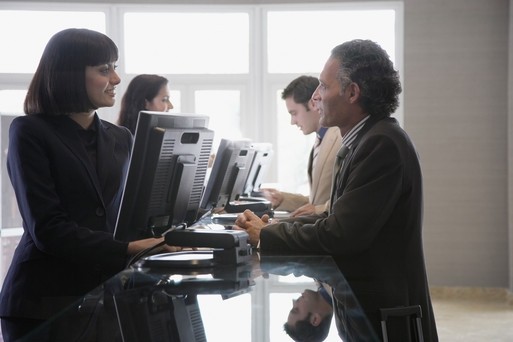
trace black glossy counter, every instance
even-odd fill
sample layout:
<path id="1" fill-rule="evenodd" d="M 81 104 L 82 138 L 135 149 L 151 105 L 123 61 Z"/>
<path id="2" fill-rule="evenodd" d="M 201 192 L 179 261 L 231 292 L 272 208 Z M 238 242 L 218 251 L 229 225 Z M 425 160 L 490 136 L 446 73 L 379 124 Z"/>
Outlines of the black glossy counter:
<path id="1" fill-rule="evenodd" d="M 189 258 L 203 255 L 200 251 L 198 255 L 185 255 L 187 267 L 177 264 L 171 266 L 155 265 L 151 268 L 139 264 L 120 273 L 90 293 L 49 322 L 45 328 L 34 333 L 30 340 L 37 341 L 39 337 L 52 331 L 51 341 L 259 341 L 292 341 L 283 328 L 293 304 L 293 300 L 306 300 L 302 294 L 316 292 L 320 284 L 334 296 L 334 315 L 330 322 L 330 332 L 324 341 L 341 341 L 343 335 L 345 341 L 372 341 L 377 340 L 350 289 L 330 256 L 278 256 L 253 254 L 247 263 L 236 266 L 202 266 L 201 260 L 196 264 L 189 264 Z"/>

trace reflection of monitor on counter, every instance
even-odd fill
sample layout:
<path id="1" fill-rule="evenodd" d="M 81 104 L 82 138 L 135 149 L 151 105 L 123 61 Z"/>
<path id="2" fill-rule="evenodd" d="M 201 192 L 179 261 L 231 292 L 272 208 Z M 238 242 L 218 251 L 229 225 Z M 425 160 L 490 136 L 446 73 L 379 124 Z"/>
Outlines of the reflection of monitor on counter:
<path id="1" fill-rule="evenodd" d="M 151 295 L 144 296 L 137 290 L 131 292 L 127 292 L 117 295 L 113 299 L 122 341 L 158 341 L 199 342 L 207 341 L 200 311 L 196 296 L 170 296 L 163 291 L 152 291 Z"/>
<path id="2" fill-rule="evenodd" d="M 251 266 L 229 266 L 225 267 L 201 269 L 191 273 L 175 270 L 170 274 L 163 273 L 158 279 L 154 277 L 155 273 L 147 277 L 135 277 L 128 282 L 133 288 L 124 290 L 112 295 L 116 316 L 123 341 L 160 341 L 199 342 L 207 341 L 200 305 L 198 297 L 204 295 L 220 295 L 223 300 L 250 292 L 254 283 L 249 277 L 251 273 Z"/>
<path id="3" fill-rule="evenodd" d="M 208 117 L 194 114 L 176 114 L 142 111 L 139 116 L 132 153 L 115 231 L 115 238 L 124 241 L 131 241 L 152 236 L 158 236 L 171 227 L 182 223 L 191 224 L 196 221 L 214 136 L 214 132 L 208 129 Z"/>

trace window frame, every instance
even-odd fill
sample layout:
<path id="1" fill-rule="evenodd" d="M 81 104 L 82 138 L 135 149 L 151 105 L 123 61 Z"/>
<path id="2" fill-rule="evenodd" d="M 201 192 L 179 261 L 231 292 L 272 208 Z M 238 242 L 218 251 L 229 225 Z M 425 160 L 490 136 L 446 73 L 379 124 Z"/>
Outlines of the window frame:
<path id="1" fill-rule="evenodd" d="M 272 74 L 267 71 L 267 13 L 273 11 L 344 10 L 361 10 L 376 9 L 394 10 L 396 14 L 395 43 L 395 66 L 399 70 L 401 81 L 403 81 L 403 43 L 404 5 L 402 1 L 379 2 L 369 2 L 322 3 L 310 4 L 263 4 L 220 5 L 196 4 L 191 5 L 177 4 L 126 4 L 58 3 L 2 2 L 1 10 L 64 11 L 87 11 L 104 12 L 106 20 L 106 33 L 117 43 L 120 53 L 120 68 L 118 69 L 122 82 L 118 87 L 118 96 L 115 106 L 99 110 L 100 116 L 115 123 L 119 109 L 121 97 L 130 81 L 136 74 L 127 74 L 123 66 L 124 42 L 124 14 L 130 12 L 203 12 L 207 13 L 246 12 L 249 17 L 249 74 L 212 75 L 208 74 L 187 75 L 183 74 L 161 74 L 170 80 L 170 89 L 181 91 L 181 112 L 195 112 L 193 95 L 195 90 L 214 89 L 235 89 L 241 91 L 241 131 L 244 136 L 254 141 L 269 142 L 276 146 L 280 129 L 275 125 L 278 105 L 275 93 L 300 74 L 290 73 Z M 26 89 L 31 79 L 32 74 L 0 73 L 0 89 Z M 277 163 L 273 163 L 267 177 L 271 183 L 278 183 Z M 394 116 L 403 124 L 403 95 L 401 94 L 399 107 Z M 279 154 L 275 154 L 276 161 L 280 159 Z"/>
<path id="2" fill-rule="evenodd" d="M 404 4 L 400 1 L 359 3 L 355 1 L 346 3 L 286 4 L 277 4 L 213 5 L 183 5 L 169 4 L 163 5 L 143 4 L 139 5 L 131 4 L 62 3 L 1 2 L 0 10 L 33 10 L 49 11 L 53 10 L 86 11 L 104 11 L 106 19 L 106 32 L 118 45 L 122 62 L 124 50 L 123 31 L 123 15 L 128 11 L 196 11 L 209 12 L 232 11 L 249 11 L 249 74 L 223 75 L 176 75 L 162 74 L 170 80 L 170 89 L 181 91 L 181 112 L 194 112 L 194 100 L 192 96 L 195 90 L 216 89 L 241 90 L 241 128 L 242 134 L 256 142 L 269 142 L 276 146 L 280 128 L 272 124 L 276 120 L 277 98 L 276 93 L 300 74 L 271 74 L 267 73 L 266 16 L 267 11 L 286 10 L 293 11 L 315 9 L 392 9 L 396 11 L 395 53 L 395 66 L 399 71 L 402 84 L 403 84 L 403 46 Z M 0 73 L 0 89 L 27 89 L 31 79 L 31 74 Z M 135 75 L 127 73 L 120 67 L 119 72 L 122 82 L 118 88 L 118 98 L 114 107 L 100 110 L 100 114 L 104 119 L 115 122 L 122 96 L 129 82 Z M 279 281 L 264 293 L 253 293 L 251 302 L 268 302 L 270 294 L 280 292 L 281 287 Z M 275 160 L 267 178 L 276 181 L 278 163 L 281 157 L 275 155 Z M 21 233 L 21 228 L 4 229 L 0 228 L 0 232 L 3 237 L 11 237 Z M 262 321 L 260 328 L 253 331 L 252 335 L 269 339 L 269 331 L 263 331 L 266 322 Z M 403 124 L 403 95 L 401 95 L 399 108 L 394 116 Z M 263 312 L 262 320 L 269 319 L 270 312 Z M 5 255 L 6 251 L 2 251 L 2 268 L 5 263 Z M 298 283 L 298 293 L 304 288 Z M 327 58 L 330 51 L 326 51 Z M 1 269 L 3 275 L 5 270 Z M 0 129 L 0 139 L 2 134 Z"/>

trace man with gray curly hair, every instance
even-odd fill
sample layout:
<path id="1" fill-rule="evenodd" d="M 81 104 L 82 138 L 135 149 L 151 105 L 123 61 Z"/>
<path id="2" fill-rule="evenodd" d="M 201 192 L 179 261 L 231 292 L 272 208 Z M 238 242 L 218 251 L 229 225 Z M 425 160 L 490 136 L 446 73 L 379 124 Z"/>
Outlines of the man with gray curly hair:
<path id="1" fill-rule="evenodd" d="M 320 122 L 323 127 L 338 127 L 342 136 L 342 145 L 336 165 L 330 208 L 322 214 L 283 220 L 270 224 L 267 216 L 260 218 L 248 210 L 239 216 L 234 228 L 247 230 L 252 244 L 259 247 L 261 252 L 284 252 L 326 254 L 331 255 L 344 275 L 376 332 L 381 332 L 379 309 L 420 305 L 422 312 L 422 329 L 424 341 L 438 341 L 437 333 L 427 280 L 422 241 L 422 210 L 423 204 L 422 175 L 418 155 L 410 138 L 391 115 L 398 107 L 401 86 L 398 74 L 385 50 L 374 42 L 367 40 L 354 40 L 335 46 L 320 75 L 320 83 L 312 98 L 321 114 Z M 389 330 L 388 336 L 391 341 L 412 341 L 412 333 L 407 327 L 408 317 L 392 319 L 388 324 Z M 352 329 L 348 326 L 340 329 Z"/>

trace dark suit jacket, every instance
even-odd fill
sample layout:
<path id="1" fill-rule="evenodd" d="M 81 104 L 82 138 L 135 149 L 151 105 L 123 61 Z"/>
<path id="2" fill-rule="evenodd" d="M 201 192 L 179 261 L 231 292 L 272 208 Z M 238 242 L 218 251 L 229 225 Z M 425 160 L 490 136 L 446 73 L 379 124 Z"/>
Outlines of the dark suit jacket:
<path id="1" fill-rule="evenodd" d="M 97 172 L 94 167 L 78 134 L 77 124 L 65 116 L 30 115 L 16 118 L 11 125 L 7 166 L 22 218 L 24 231 L 5 279 L 0 298 L 0 317 L 26 317 L 40 319 L 49 317 L 78 296 L 82 295 L 99 285 L 102 281 L 123 269 L 126 261 L 127 244 L 113 240 L 113 233 L 132 144 L 132 136 L 128 130 L 95 118 L 97 134 Z"/>
<path id="2" fill-rule="evenodd" d="M 422 179 L 418 156 L 410 139 L 393 118 L 376 120 L 371 117 L 362 129 L 347 156 L 341 173 L 342 177 L 331 215 L 308 216 L 271 225 L 260 232 L 260 247 L 262 251 L 299 251 L 332 255 L 376 329 L 380 331 L 378 313 L 379 309 L 399 306 L 422 305 L 424 341 L 438 341 L 428 287 L 422 245 Z"/>

